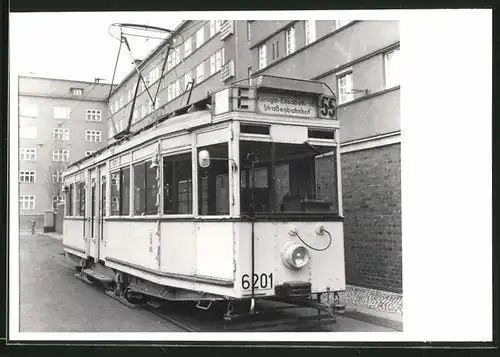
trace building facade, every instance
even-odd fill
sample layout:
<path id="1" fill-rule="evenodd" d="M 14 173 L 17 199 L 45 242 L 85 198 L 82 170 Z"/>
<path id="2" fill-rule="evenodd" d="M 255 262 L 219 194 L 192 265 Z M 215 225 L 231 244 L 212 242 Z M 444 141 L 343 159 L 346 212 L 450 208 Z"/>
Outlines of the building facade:
<path id="1" fill-rule="evenodd" d="M 107 116 L 106 99 L 109 95 L 110 85 L 99 83 L 84 82 L 47 78 L 20 76 L 18 80 L 19 132 L 19 192 L 20 228 L 31 227 L 32 220 L 36 221 L 36 228 L 43 228 L 45 211 L 55 209 L 58 202 L 62 202 L 62 173 L 68 164 L 103 147 L 107 140 L 106 120 Z"/>
<path id="2" fill-rule="evenodd" d="M 400 42 L 398 21 L 338 21 L 254 21 L 247 24 L 247 36 L 251 62 L 244 64 L 253 75 L 263 74 L 323 81 L 337 94 L 338 108 L 337 113 L 340 123 L 341 154 L 346 268 L 346 282 L 350 284 L 402 293 L 401 177 L 399 52 Z M 241 76 L 245 74 L 245 68 L 239 68 Z"/>
<path id="3" fill-rule="evenodd" d="M 139 83 L 137 102 L 132 109 L 132 100 L 139 79 L 135 69 L 114 89 L 109 103 L 108 136 L 112 142 L 112 136 L 126 127 L 131 115 L 132 130 L 137 130 L 164 114 L 201 99 L 211 92 L 236 81 L 251 83 L 252 77 L 262 74 L 323 81 L 336 93 L 338 102 L 337 114 L 341 124 L 342 176 L 347 283 L 372 288 L 402 293 L 401 180 L 399 53 L 400 41 L 398 21 L 348 21 L 344 20 L 270 21 L 184 21 L 172 34 L 173 46 L 166 56 L 166 40 L 137 66 L 146 81 Z"/>

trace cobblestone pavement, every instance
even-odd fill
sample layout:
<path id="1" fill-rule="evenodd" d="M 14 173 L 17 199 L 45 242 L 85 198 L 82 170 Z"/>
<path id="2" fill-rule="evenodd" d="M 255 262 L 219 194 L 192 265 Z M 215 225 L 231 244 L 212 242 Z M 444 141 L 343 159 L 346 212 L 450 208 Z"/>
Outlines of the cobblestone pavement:
<path id="1" fill-rule="evenodd" d="M 357 306 L 401 315 L 403 314 L 403 302 L 402 295 L 394 293 L 371 289 L 354 286 L 346 286 L 346 291 L 339 294 L 342 301 L 347 305 L 355 307 Z"/>
<path id="2" fill-rule="evenodd" d="M 111 298 L 95 287 L 90 286 L 74 277 L 73 271 L 66 263 L 62 254 L 62 245 L 60 241 L 41 234 L 34 235 L 20 235 L 20 332 L 159 332 L 180 331 L 178 327 L 169 323 L 146 311 L 130 309 Z M 339 316 L 336 324 L 332 326 L 332 331 L 345 332 L 394 332 L 394 330 L 345 317 Z"/>

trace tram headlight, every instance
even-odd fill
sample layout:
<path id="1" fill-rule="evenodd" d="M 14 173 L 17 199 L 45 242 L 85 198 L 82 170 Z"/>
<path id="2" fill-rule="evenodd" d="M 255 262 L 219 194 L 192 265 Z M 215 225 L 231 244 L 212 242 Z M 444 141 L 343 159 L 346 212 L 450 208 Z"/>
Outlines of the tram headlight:
<path id="1" fill-rule="evenodd" d="M 310 255 L 308 250 L 303 245 L 295 244 L 289 244 L 285 246 L 285 247 L 282 253 L 282 259 L 284 264 L 289 268 L 295 269 L 299 269 L 303 267 L 308 263 L 310 259 Z"/>

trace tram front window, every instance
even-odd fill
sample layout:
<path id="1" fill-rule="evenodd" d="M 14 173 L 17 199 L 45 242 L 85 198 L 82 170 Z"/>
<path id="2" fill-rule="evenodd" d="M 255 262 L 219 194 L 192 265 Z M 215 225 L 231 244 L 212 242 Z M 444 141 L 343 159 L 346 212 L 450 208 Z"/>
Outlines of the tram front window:
<path id="1" fill-rule="evenodd" d="M 256 213 L 279 214 L 312 213 L 338 213 L 336 157 L 334 148 L 328 147 L 315 146 L 316 152 L 307 145 L 303 144 L 262 143 L 246 141 L 240 141 L 241 191 L 241 214 L 246 215 L 251 213 L 252 194 Z M 259 161 L 254 166 L 254 172 L 252 176 L 251 164 L 255 154 Z M 255 185 L 251 184 L 253 178 Z"/>
<path id="2" fill-rule="evenodd" d="M 210 165 L 206 168 L 198 167 L 198 206 L 200 215 L 229 215 L 229 174 L 228 143 L 222 143 L 220 144 L 212 145 L 198 148 L 198 152 L 202 150 L 208 150 L 211 158 L 222 160 L 211 160 Z"/>

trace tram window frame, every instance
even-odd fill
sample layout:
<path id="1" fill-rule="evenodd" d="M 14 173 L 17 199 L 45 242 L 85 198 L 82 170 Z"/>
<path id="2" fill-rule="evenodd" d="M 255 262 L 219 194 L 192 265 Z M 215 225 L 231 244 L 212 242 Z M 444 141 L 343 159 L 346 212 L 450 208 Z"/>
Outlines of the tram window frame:
<path id="1" fill-rule="evenodd" d="M 225 217 L 231 215 L 230 208 L 231 188 L 229 184 L 230 176 L 232 172 L 229 157 L 229 142 L 225 141 L 220 143 L 198 147 L 197 150 L 197 158 L 201 150 L 208 150 L 211 158 L 216 158 L 220 160 L 211 160 L 210 164 L 208 168 L 202 168 L 197 162 L 197 176 L 198 186 L 197 190 L 198 210 L 198 216 L 221 216 Z M 224 176 L 227 176 L 227 184 L 224 186 Z M 218 191 L 218 187 L 225 191 Z M 227 199 L 223 198 L 226 193 Z M 204 187 L 207 190 L 204 192 Z"/>
<path id="2" fill-rule="evenodd" d="M 75 197 L 74 216 L 81 217 L 85 217 L 86 209 L 85 210 L 86 200 L 86 192 L 85 181 L 75 182 Z"/>
<path id="3" fill-rule="evenodd" d="M 68 185 L 68 190 L 66 194 L 65 213 L 66 216 L 73 216 L 73 203 L 74 195 L 73 197 L 74 188 L 74 184 L 72 183 Z"/>
<path id="4" fill-rule="evenodd" d="M 194 194 L 193 189 L 193 178 L 192 155 L 191 150 L 190 152 L 163 157 L 163 215 L 192 215 L 193 213 Z M 181 201 L 181 191 L 179 186 L 182 182 L 187 184 L 187 190 L 185 191 L 187 198 L 185 201 Z M 187 206 L 185 210 L 181 209 L 181 203 L 185 203 Z"/>
<path id="5" fill-rule="evenodd" d="M 158 183 L 158 171 L 159 167 L 151 167 L 151 157 L 145 161 L 133 165 L 133 185 L 134 189 L 133 200 L 133 216 L 144 216 L 157 215 L 159 206 L 158 204 L 158 194 L 159 190 Z M 141 176 L 137 174 L 143 174 L 144 179 L 139 182 L 144 183 L 144 187 L 137 187 L 137 177 Z M 144 199 L 141 203 L 142 194 L 144 194 Z M 151 195 L 148 194 L 152 191 Z M 149 184 L 153 183 L 153 185 Z"/>
<path id="6" fill-rule="evenodd" d="M 130 166 L 126 166 L 117 170 L 110 172 L 110 216 L 115 217 L 126 216 L 130 216 L 130 194 L 131 180 L 130 175 L 131 173 Z M 114 184 L 117 178 L 112 176 L 118 175 L 118 185 Z M 113 191 L 113 187 L 117 187 L 116 192 Z M 118 207 L 115 206 L 114 202 L 118 202 Z"/>
<path id="7" fill-rule="evenodd" d="M 301 214 L 314 215 L 339 215 L 338 176 L 337 147 L 328 145 L 322 146 L 314 146 L 323 153 L 322 155 L 300 144 L 270 142 L 270 156 L 263 159 L 259 157 L 259 163 L 256 168 L 268 166 L 267 176 L 268 180 L 266 188 L 256 186 L 257 191 L 267 191 L 269 209 L 265 209 L 266 192 L 261 193 L 262 199 L 257 198 L 255 204 L 256 215 L 268 215 L 281 216 Z M 246 165 L 244 159 L 249 149 L 255 150 L 251 147 L 262 148 L 263 142 L 248 140 L 240 140 L 240 167 L 242 174 L 240 174 L 240 212 L 243 217 L 250 213 L 250 203 L 249 198 L 251 194 L 245 184 L 250 180 L 249 175 L 244 181 L 242 177 Z M 286 187 L 277 182 L 281 174 Z M 318 166 L 318 162 L 325 162 L 327 166 L 326 171 L 324 167 Z M 329 172 L 330 176 L 325 176 L 325 172 Z M 305 165 L 310 165 L 310 168 L 305 168 Z M 249 145 L 247 150 L 244 145 Z M 286 155 L 286 151 L 291 151 Z M 288 191 L 288 195 L 283 191 Z"/>

